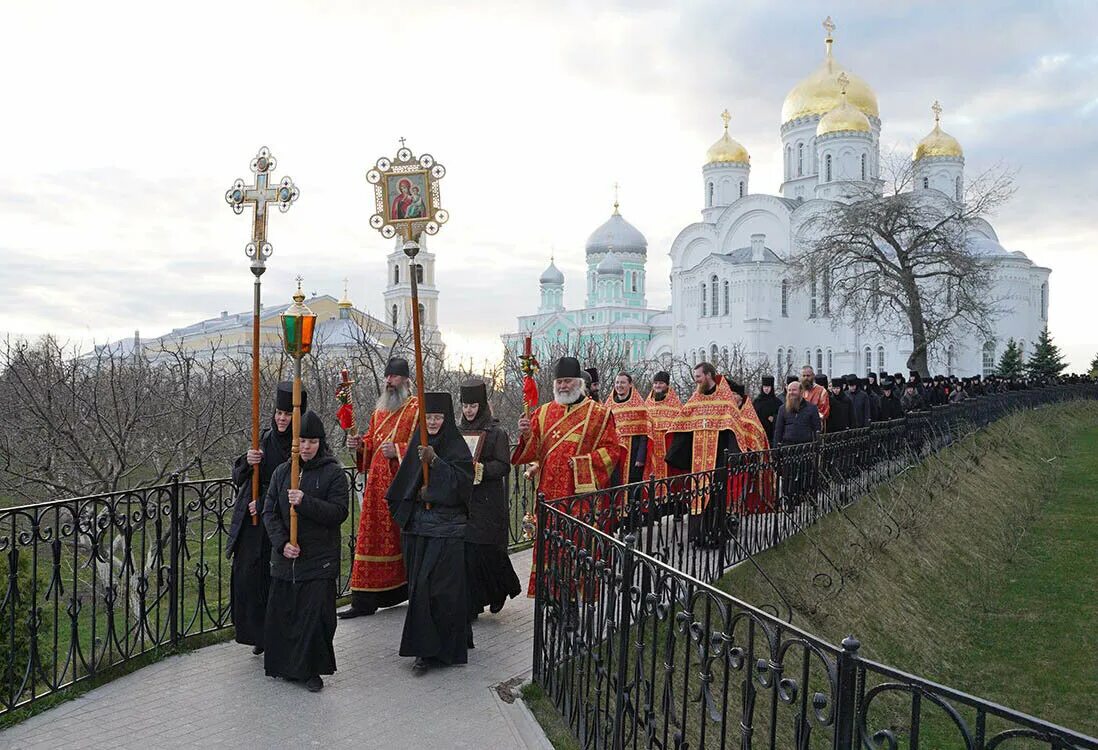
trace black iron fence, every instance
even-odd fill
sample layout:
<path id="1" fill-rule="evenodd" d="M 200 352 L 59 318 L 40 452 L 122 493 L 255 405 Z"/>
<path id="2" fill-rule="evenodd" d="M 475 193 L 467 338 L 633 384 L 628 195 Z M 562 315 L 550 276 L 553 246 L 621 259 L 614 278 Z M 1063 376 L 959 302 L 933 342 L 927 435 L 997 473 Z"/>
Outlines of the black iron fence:
<path id="1" fill-rule="evenodd" d="M 233 512 L 235 490 L 230 479 L 186 481 L 175 475 L 169 483 L 133 490 L 0 509 L 0 586 L 4 586 L 0 609 L 0 715 L 161 648 L 175 646 L 188 639 L 230 627 L 230 562 L 225 556 L 225 543 Z M 348 496 L 350 514 L 344 526 L 345 547 L 338 584 L 341 595 L 349 594 L 350 572 L 360 513 L 361 477 L 348 468 L 351 489 Z M 511 547 L 525 545 L 523 518 L 533 505 L 533 489 L 516 467 L 511 479 Z"/>
<path id="2" fill-rule="evenodd" d="M 538 504 L 534 676 L 586 748 L 594 748 L 886 748 L 1098 748 L 1097 740 L 861 657 L 855 638 L 836 646 L 789 623 L 792 614 L 775 586 L 775 601 L 755 607 L 711 586 L 732 564 L 755 564 L 752 555 L 776 544 L 951 443 L 1010 412 L 1078 398 L 1098 398 L 1098 386 L 1082 385 L 1020 391 L 978 398 L 863 429 L 825 437 L 813 444 L 732 457 L 719 469 Z"/>

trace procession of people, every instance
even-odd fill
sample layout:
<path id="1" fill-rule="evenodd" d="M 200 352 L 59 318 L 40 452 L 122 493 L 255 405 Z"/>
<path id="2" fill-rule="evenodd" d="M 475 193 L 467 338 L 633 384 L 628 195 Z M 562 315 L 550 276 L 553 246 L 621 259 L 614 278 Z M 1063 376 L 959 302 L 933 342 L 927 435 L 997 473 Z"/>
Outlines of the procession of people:
<path id="1" fill-rule="evenodd" d="M 294 383 L 280 382 L 274 395 L 269 426 L 232 467 L 237 493 L 225 548 L 232 559 L 231 614 L 238 641 L 263 657 L 265 673 L 319 691 L 336 668 L 334 636 L 338 619 L 348 620 L 407 603 L 398 654 L 412 659 L 413 674 L 468 663 L 477 619 L 496 614 L 524 590 L 508 554 L 514 522 L 511 477 L 515 471 L 531 482 L 540 502 L 563 501 L 563 511 L 609 533 L 655 523 L 668 514 L 686 515 L 687 543 L 699 549 L 720 547 L 728 539 L 730 518 L 792 509 L 814 497 L 821 467 L 817 462 L 785 459 L 787 452 L 834 434 L 863 428 L 937 406 L 1030 386 L 1024 379 L 940 376 L 924 379 L 918 373 L 823 375 L 806 366 L 780 389 L 771 375 L 762 376 L 756 397 L 749 398 L 746 386 L 704 361 L 692 366 L 693 392 L 680 400 L 667 371 L 654 373 L 646 398 L 631 372 L 618 370 L 604 402 L 597 393 L 599 370 L 569 355 L 552 362 L 552 397 L 517 418 L 514 444 L 490 408 L 492 385 L 476 378 L 462 382 L 457 404 L 449 392 L 426 392 L 422 405 L 414 393 L 411 366 L 402 356 L 388 360 L 366 431 L 349 430 L 341 442 L 364 479 L 351 563 L 350 604 L 336 614 L 337 590 L 350 488 L 345 467 L 331 447 L 322 418 L 308 407 L 308 392 L 299 389 L 296 480 L 292 475 Z M 564 570 L 549 579 L 552 592 L 571 591 L 571 606 L 579 595 Z M 537 593 L 536 560 L 549 551 L 537 543 L 526 595 Z M 865 461 L 852 456 L 841 471 L 856 471 Z M 259 491 L 254 500 L 250 480 L 255 473 Z M 547 570 L 560 562 L 546 557 Z"/>

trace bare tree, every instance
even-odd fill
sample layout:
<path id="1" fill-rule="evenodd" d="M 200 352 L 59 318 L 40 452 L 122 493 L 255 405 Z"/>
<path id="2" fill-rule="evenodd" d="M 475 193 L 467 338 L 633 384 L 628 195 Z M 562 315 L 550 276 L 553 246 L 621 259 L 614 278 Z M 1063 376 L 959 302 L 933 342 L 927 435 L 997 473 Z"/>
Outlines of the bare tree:
<path id="1" fill-rule="evenodd" d="M 996 166 L 970 181 L 961 201 L 934 190 L 913 190 L 914 165 L 907 155 L 893 154 L 882 159 L 883 172 L 890 176 L 883 194 L 860 183 L 850 183 L 844 199 L 823 204 L 799 227 L 797 247 L 801 248 L 792 259 L 794 283 L 801 288 L 810 288 L 816 314 L 853 325 L 860 330 L 873 328 L 885 334 L 908 337 L 913 345 L 907 368 L 928 376 L 928 354 L 941 352 L 964 333 L 975 331 L 989 339 L 999 306 L 992 296 L 990 263 L 973 249 L 971 238 L 986 222 L 986 217 L 1014 195 L 1014 174 Z"/>

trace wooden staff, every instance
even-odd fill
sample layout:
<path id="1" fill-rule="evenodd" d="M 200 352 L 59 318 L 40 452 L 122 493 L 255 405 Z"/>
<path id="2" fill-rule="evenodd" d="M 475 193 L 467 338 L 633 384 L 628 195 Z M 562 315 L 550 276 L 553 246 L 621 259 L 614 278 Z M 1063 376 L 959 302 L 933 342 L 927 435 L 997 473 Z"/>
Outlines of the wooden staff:
<path id="1" fill-rule="evenodd" d="M 406 242 L 404 248 L 405 253 L 410 259 L 410 275 L 414 348 L 416 372 L 416 383 L 418 403 L 418 414 L 417 419 L 419 427 L 420 445 L 424 446 L 428 445 L 428 433 L 426 424 L 423 370 L 423 356 L 421 342 L 421 328 L 418 299 L 418 290 L 415 258 L 419 250 L 418 243 L 414 242 L 411 223 L 407 223 L 406 228 Z M 423 486 L 425 490 L 429 480 L 429 466 L 421 461 L 423 478 Z M 431 508 L 429 502 L 426 507 Z"/>
<path id="2" fill-rule="evenodd" d="M 290 490 L 299 490 L 300 478 L 300 438 L 301 416 L 301 359 L 300 355 L 295 358 L 295 370 L 292 400 L 293 407 L 292 418 L 292 441 L 290 479 Z M 295 506 L 290 503 L 289 508 L 290 518 L 289 543 L 297 548 L 298 517 Z"/>
<path id="3" fill-rule="evenodd" d="M 259 451 L 260 431 L 260 384 L 259 361 L 260 334 L 261 282 L 260 275 L 263 269 L 252 269 L 255 275 L 254 286 L 252 341 L 252 451 Z M 260 487 L 260 464 L 254 464 L 252 474 L 252 499 L 255 509 L 251 514 L 251 521 L 253 526 L 258 525 L 258 519 Z"/>

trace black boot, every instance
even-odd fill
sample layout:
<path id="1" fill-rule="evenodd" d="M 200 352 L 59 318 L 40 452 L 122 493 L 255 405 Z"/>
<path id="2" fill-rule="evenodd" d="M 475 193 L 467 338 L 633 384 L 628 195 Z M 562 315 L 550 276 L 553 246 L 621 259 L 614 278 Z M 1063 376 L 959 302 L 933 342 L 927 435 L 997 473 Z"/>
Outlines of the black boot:
<path id="1" fill-rule="evenodd" d="M 367 610 L 357 609 L 352 606 L 338 612 L 336 616 L 340 619 L 351 619 L 362 616 L 370 616 L 376 613 L 376 609 Z"/>
<path id="2" fill-rule="evenodd" d="M 306 679 L 305 686 L 310 692 L 317 692 L 321 691 L 324 685 L 322 678 L 318 674 Z"/>

